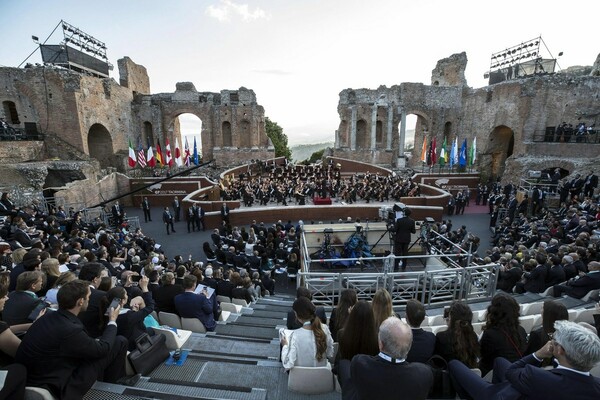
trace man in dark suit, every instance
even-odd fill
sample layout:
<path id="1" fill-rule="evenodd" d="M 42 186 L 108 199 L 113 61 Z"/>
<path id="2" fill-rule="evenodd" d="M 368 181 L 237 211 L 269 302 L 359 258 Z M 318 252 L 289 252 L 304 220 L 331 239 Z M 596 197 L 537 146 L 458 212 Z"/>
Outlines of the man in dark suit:
<path id="1" fill-rule="evenodd" d="M 123 223 L 124 213 L 124 212 L 118 201 L 116 201 L 111 210 L 112 212 L 113 218 L 113 222 L 114 226 L 119 226 Z"/>
<path id="2" fill-rule="evenodd" d="M 152 221 L 151 216 L 151 210 L 149 202 L 147 198 L 148 197 L 144 197 L 142 202 L 141 205 L 144 214 L 145 222 L 147 222 Z"/>
<path id="3" fill-rule="evenodd" d="M 541 210 L 543 206 L 544 195 L 542 190 L 536 186 L 533 188 L 532 195 L 532 215 L 537 215 Z"/>
<path id="4" fill-rule="evenodd" d="M 220 211 L 222 218 L 223 221 L 227 223 L 229 223 L 229 217 L 230 211 L 228 206 L 226 203 L 222 203 Z"/>
<path id="5" fill-rule="evenodd" d="M 408 247 L 411 241 L 411 234 L 416 233 L 415 221 L 410 217 L 411 213 L 411 209 L 405 208 L 403 217 L 397 219 L 395 223 L 390 229 L 394 234 L 394 256 L 404 256 L 408 255 Z M 401 262 L 402 264 L 402 271 L 406 271 L 406 261 L 396 258 L 395 262 L 394 270 L 396 273 Z"/>
<path id="6" fill-rule="evenodd" d="M 187 227 L 188 233 L 191 233 L 191 231 L 196 231 L 196 227 L 197 215 L 198 209 L 195 204 L 193 206 L 189 207 L 187 211 L 186 216 Z M 199 230 L 199 225 L 198 228 Z"/>
<path id="7" fill-rule="evenodd" d="M 180 221 L 180 217 L 181 205 L 178 199 L 178 197 L 174 197 L 174 199 L 172 203 L 173 208 L 173 212 L 175 220 L 175 222 L 179 222 Z"/>
<path id="8" fill-rule="evenodd" d="M 78 316 L 90 336 L 94 338 L 99 337 L 102 333 L 100 314 L 100 307 L 101 299 L 106 296 L 106 292 L 97 289 L 101 282 L 101 273 L 104 268 L 101 263 L 93 262 L 86 262 L 81 268 L 79 275 L 79 279 L 87 282 L 90 288 L 90 293 L 89 300 L 85 309 L 80 310 Z"/>
<path id="9" fill-rule="evenodd" d="M 598 182 L 599 180 L 597 175 L 595 175 L 591 170 L 587 176 L 586 175 L 584 186 L 584 195 L 591 198 L 593 195 L 594 191 L 598 186 Z"/>
<path id="10" fill-rule="evenodd" d="M 342 394 L 344 399 L 376 399 L 380 400 L 395 399 L 409 399 L 413 400 L 426 399 L 433 383 L 433 374 L 429 366 L 421 363 L 407 363 L 406 358 L 412 343 L 412 333 L 409 326 L 396 317 L 390 317 L 381 324 L 378 335 L 380 353 L 376 356 L 358 354 L 351 360 L 341 360 L 339 365 L 340 377 L 342 384 Z"/>
<path id="11" fill-rule="evenodd" d="M 13 240 L 17 241 L 23 247 L 29 248 L 33 245 L 33 240 L 27 231 L 28 229 L 27 225 L 23 222 L 21 222 L 13 234 Z"/>
<path id="12" fill-rule="evenodd" d="M 536 258 L 537 266 L 531 271 L 524 274 L 525 282 L 517 282 L 515 290 L 518 293 L 530 292 L 531 293 L 543 293 L 546 287 L 545 284 L 547 276 L 548 270 L 546 264 L 547 260 L 547 256 L 541 253 L 537 253 Z"/>
<path id="13" fill-rule="evenodd" d="M 166 312 L 175 314 L 178 312 L 176 311 L 174 298 L 185 291 L 181 285 L 175 285 L 175 278 L 173 272 L 166 272 L 161 278 L 162 285 L 154 291 L 153 296 L 155 303 L 156 312 Z"/>
<path id="14" fill-rule="evenodd" d="M 170 212 L 168 207 L 165 207 L 163 213 L 163 221 L 166 227 L 167 235 L 170 235 L 170 228 L 173 233 L 177 233 L 174 229 L 173 219 L 173 215 Z"/>
<path id="15" fill-rule="evenodd" d="M 600 262 L 596 261 L 592 261 L 587 264 L 588 269 L 588 273 L 570 280 L 564 285 L 558 285 L 554 286 L 554 296 L 557 297 L 561 296 L 562 294 L 566 294 L 572 297 L 580 299 L 586 295 L 590 290 L 600 289 Z"/>
<path id="16" fill-rule="evenodd" d="M 120 307 L 109 310 L 109 321 L 100 338 L 96 339 L 89 336 L 78 317 L 79 313 L 85 310 L 90 300 L 90 289 L 87 281 L 75 280 L 62 286 L 58 293 L 58 311 L 48 313 L 38 319 L 29 329 L 18 349 L 15 360 L 27 368 L 27 385 L 47 388 L 56 398 L 67 399 L 81 399 L 98 379 L 115 384 L 125 373 L 125 359 L 127 347 L 127 339 L 117 335 L 116 320 L 119 314 Z"/>
<path id="17" fill-rule="evenodd" d="M 425 331 L 420 327 L 426 315 L 425 309 L 422 303 L 414 299 L 409 299 L 406 305 L 406 320 L 412 331 L 413 339 L 410 350 L 407 355 L 406 360 L 408 362 L 417 362 L 426 363 L 433 355 L 435 349 L 436 337 L 432 332 Z"/>
<path id="18" fill-rule="evenodd" d="M 184 277 L 183 287 L 185 292 L 175 297 L 175 306 L 179 315 L 184 318 L 197 318 L 203 324 L 207 331 L 215 331 L 216 324 L 213 313 L 213 301 L 216 300 L 213 295 L 209 300 L 206 288 L 199 294 L 194 293 L 197 285 L 197 277 L 191 274 Z"/>
<path id="19" fill-rule="evenodd" d="M 459 361 L 453 360 L 449 362 L 449 369 L 461 398 L 470 397 L 476 399 L 529 399 L 533 400 L 560 399 L 600 399 L 600 379 L 590 375 L 589 371 L 600 361 L 600 339 L 594 332 L 573 322 L 560 320 L 555 322 L 555 331 L 552 340 L 548 341 L 541 349 L 511 364 L 505 358 L 497 358 L 494 367 L 494 377 L 492 383 L 484 380 Z M 543 360 L 552 357 L 558 362 L 558 367 L 548 370 L 540 367 Z"/>

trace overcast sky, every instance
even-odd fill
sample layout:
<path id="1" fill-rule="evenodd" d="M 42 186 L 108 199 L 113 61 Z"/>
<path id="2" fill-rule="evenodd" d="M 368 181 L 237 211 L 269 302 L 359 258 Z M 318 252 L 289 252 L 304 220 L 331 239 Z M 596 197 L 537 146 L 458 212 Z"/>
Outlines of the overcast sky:
<path id="1" fill-rule="evenodd" d="M 584 0 L 534 2 L 506 0 L 501 2 L 430 0 L 413 1 L 387 0 L 195 0 L 122 0 L 116 1 L 0 0 L 0 65 L 16 67 L 36 48 L 30 37 L 34 34 L 44 41 L 61 19 L 106 43 L 110 62 L 116 66 L 111 75 L 118 81 L 117 59 L 126 56 L 148 68 L 152 93 L 174 92 L 176 82 L 192 81 L 198 91 L 214 91 L 244 87 L 253 89 L 267 116 L 281 125 L 292 144 L 332 141 L 339 122 L 337 107 L 339 92 L 346 88 L 374 88 L 408 82 L 430 83 L 431 72 L 438 60 L 463 51 L 467 52 L 468 62 L 466 76 L 470 87 L 485 87 L 483 75 L 489 68 L 491 54 L 541 35 L 552 55 L 565 52 L 559 59 L 559 66 L 592 65 L 599 51 L 594 21 L 600 13 L 600 2 Z M 47 42 L 54 45 L 63 39 L 59 28 Z M 42 61 L 38 50 L 28 61 L 35 63 Z"/>

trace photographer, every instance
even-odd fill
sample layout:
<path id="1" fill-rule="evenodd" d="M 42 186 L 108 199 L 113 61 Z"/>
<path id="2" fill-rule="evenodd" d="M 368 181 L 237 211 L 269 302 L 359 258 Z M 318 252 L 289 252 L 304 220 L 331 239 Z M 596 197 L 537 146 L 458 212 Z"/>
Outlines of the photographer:
<path id="1" fill-rule="evenodd" d="M 394 232 L 394 255 L 402 257 L 408 255 L 408 247 L 411 241 L 411 234 L 416 233 L 416 228 L 415 221 L 410 217 L 411 213 L 410 209 L 406 208 L 402 210 L 404 216 L 396 220 L 393 226 L 391 225 L 387 228 L 392 232 Z M 394 272 L 397 272 L 401 259 L 395 258 Z M 406 262 L 402 260 L 402 271 L 406 271 Z"/>

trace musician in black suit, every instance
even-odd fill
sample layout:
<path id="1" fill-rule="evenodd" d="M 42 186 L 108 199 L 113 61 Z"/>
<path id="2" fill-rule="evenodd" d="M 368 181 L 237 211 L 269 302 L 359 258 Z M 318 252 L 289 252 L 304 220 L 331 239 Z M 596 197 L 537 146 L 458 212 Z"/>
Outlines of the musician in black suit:
<path id="1" fill-rule="evenodd" d="M 151 216 L 151 210 L 149 202 L 147 198 L 148 197 L 144 197 L 142 202 L 141 205 L 142 209 L 144 214 L 145 222 L 152 221 Z"/>
<path id="2" fill-rule="evenodd" d="M 168 207 L 165 207 L 163 213 L 163 221 L 166 227 L 167 235 L 171 234 L 170 233 L 170 228 L 173 233 L 177 233 L 174 229 L 173 219 L 174 219 L 172 214 L 170 212 Z"/>
<path id="3" fill-rule="evenodd" d="M 416 233 L 415 221 L 410 217 L 411 213 L 411 209 L 405 208 L 404 211 L 404 215 L 402 218 L 398 218 L 393 226 L 390 226 L 390 230 L 394 233 L 394 256 L 404 256 L 408 255 L 408 247 L 411 241 L 411 234 Z M 394 271 L 398 271 L 399 264 L 402 262 L 402 271 L 406 271 L 406 261 L 396 258 L 395 261 Z"/>
<path id="4" fill-rule="evenodd" d="M 45 313 L 29 329 L 17 351 L 15 360 L 27 368 L 27 385 L 47 388 L 56 398 L 67 399 L 81 399 L 98 379 L 114 384 L 124 376 L 127 341 L 124 337 L 117 336 L 116 320 L 119 314 L 120 307 L 109 310 L 109 322 L 99 339 L 90 337 L 77 315 L 86 310 L 90 300 L 89 282 L 75 280 L 62 286 L 58 293 L 59 311 Z"/>
<path id="5" fill-rule="evenodd" d="M 343 399 L 376 399 L 380 400 L 395 399 L 426 399 L 433 382 L 433 373 L 429 366 L 421 363 L 412 363 L 405 361 L 412 343 L 412 333 L 409 326 L 396 317 L 390 317 L 381 324 L 378 337 L 380 353 L 376 356 L 372 356 L 361 354 L 354 356 L 351 362 L 344 360 L 340 360 L 340 378 L 342 382 Z M 350 372 L 348 376 L 348 363 Z"/>
<path id="6" fill-rule="evenodd" d="M 560 399 L 591 399 L 600 398 L 600 379 L 588 373 L 600 359 L 600 340 L 594 332 L 575 323 L 561 320 L 555 322 L 555 331 L 552 339 L 536 352 L 512 363 L 501 357 L 497 358 L 494 365 L 494 377 L 492 383 L 486 381 L 459 361 L 453 360 L 449 362 L 449 369 L 461 398 L 488 399 L 519 399 L 524 398 L 533 400 Z M 557 361 L 558 367 L 548 370 L 540 367 L 543 360 L 552 357 Z"/>

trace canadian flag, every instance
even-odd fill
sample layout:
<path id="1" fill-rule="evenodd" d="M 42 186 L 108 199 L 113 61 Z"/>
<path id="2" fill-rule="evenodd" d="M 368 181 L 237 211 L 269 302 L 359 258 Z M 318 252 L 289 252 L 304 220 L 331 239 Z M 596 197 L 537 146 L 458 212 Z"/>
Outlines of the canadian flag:
<path id="1" fill-rule="evenodd" d="M 173 163 L 170 146 L 168 138 L 166 140 L 166 156 L 165 165 L 168 165 L 170 168 L 173 164 Z"/>

